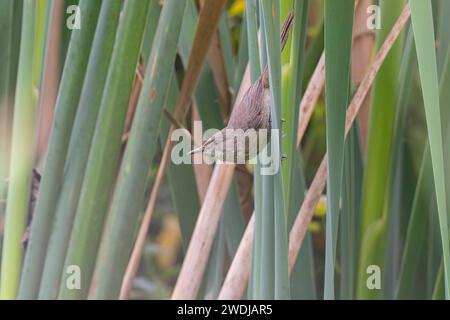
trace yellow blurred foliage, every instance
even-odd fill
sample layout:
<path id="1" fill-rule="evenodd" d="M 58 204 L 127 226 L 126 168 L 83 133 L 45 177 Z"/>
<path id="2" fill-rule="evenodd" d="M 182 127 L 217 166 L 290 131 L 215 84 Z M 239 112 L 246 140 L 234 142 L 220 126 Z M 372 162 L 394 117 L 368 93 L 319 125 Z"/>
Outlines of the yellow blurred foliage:
<path id="1" fill-rule="evenodd" d="M 235 0 L 232 4 L 228 10 L 228 15 L 232 17 L 238 16 L 242 16 L 244 12 L 245 8 L 245 1 L 243 0 Z"/>
<path id="2" fill-rule="evenodd" d="M 157 263 L 160 268 L 167 268 L 171 266 L 175 263 L 177 256 L 179 250 L 181 245 L 181 236 L 178 219 L 175 215 L 169 214 L 164 217 L 161 230 L 156 238 L 156 242 L 159 248 L 158 252 L 156 256 Z"/>

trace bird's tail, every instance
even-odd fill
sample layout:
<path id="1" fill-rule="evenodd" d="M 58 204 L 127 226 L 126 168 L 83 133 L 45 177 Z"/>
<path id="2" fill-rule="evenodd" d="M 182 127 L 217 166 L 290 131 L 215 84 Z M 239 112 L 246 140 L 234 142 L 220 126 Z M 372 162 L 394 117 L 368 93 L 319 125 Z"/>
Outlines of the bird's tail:
<path id="1" fill-rule="evenodd" d="M 294 16 L 292 11 L 290 11 L 287 16 L 283 24 L 281 31 L 280 37 L 281 47 L 281 51 L 283 51 L 288 39 L 290 29 L 291 29 L 293 22 Z M 262 76 L 264 87 L 269 87 L 268 66 L 269 65 L 266 65 Z"/>
<path id="2" fill-rule="evenodd" d="M 292 11 L 291 10 L 285 20 L 281 30 L 281 50 L 283 50 L 286 44 L 288 38 L 289 32 L 292 26 L 294 16 Z"/>

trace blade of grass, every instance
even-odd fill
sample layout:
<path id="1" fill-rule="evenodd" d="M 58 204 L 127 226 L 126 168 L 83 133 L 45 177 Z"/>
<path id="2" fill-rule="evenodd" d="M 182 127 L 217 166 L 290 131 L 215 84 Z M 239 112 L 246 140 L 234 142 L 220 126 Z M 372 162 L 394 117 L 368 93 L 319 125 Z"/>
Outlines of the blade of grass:
<path id="1" fill-rule="evenodd" d="M 262 220 L 262 203 L 261 199 L 262 193 L 262 179 L 260 173 L 260 167 L 257 162 L 254 167 L 254 204 L 255 210 L 254 217 L 256 226 L 255 227 L 252 252 L 252 260 L 244 258 L 244 262 L 251 263 L 252 268 L 249 288 L 248 293 L 249 298 L 258 300 L 260 293 L 261 261 L 261 248 L 262 240 L 261 236 Z M 257 80 L 261 73 L 259 48 L 258 39 L 258 0 L 247 0 L 245 4 L 246 6 L 245 13 L 247 31 L 249 64 L 251 77 L 252 84 Z M 241 244 L 230 268 L 227 274 L 232 274 L 233 268 L 240 268 L 241 264 L 238 260 L 243 240 L 242 239 Z M 231 294 L 230 292 L 225 292 L 223 288 L 220 293 L 219 298 Z M 247 230 L 252 226 L 248 225 L 244 237 L 248 234 Z M 235 280 L 228 280 L 228 275 L 226 281 L 233 283 Z M 250 249 L 244 251 L 250 255 Z M 252 239 L 253 237 L 253 228 L 252 230 Z"/>
<path id="2" fill-rule="evenodd" d="M 101 233 L 111 191 L 115 171 L 118 163 L 122 136 L 128 104 L 133 84 L 138 57 L 142 41 L 149 2 L 144 2 L 137 1 L 127 1 L 119 25 L 109 68 L 101 100 L 98 117 L 81 188 L 76 214 L 76 222 L 70 242 L 71 251 L 65 260 L 65 266 L 77 264 L 85 277 L 81 290 L 71 290 L 65 286 L 66 280 L 70 274 L 63 273 L 60 288 L 60 298 L 85 298 L 88 293 L 90 283 L 93 274 L 99 248 Z"/>
<path id="3" fill-rule="evenodd" d="M 292 32 L 291 49 L 289 53 L 290 57 L 286 82 L 283 81 L 283 94 L 282 98 L 283 102 L 282 108 L 285 121 L 283 130 L 287 133 L 283 140 L 283 149 L 288 151 L 287 159 L 284 163 L 283 178 L 286 201 L 288 220 L 288 228 L 290 229 L 303 200 L 306 188 L 303 172 L 303 165 L 301 155 L 297 148 L 296 134 L 298 131 L 298 123 L 297 119 L 301 117 L 300 112 L 300 102 L 302 99 L 302 91 L 295 88 L 302 88 L 303 73 L 304 69 L 304 58 L 306 39 L 307 24 L 309 9 L 309 0 L 303 1 L 295 1 L 294 8 L 294 14 L 297 18 L 295 19 Z M 314 263 L 313 259 L 311 237 L 308 235 L 307 242 L 300 253 L 300 257 L 293 270 L 291 277 L 291 298 L 296 299 L 316 299 L 316 290 L 314 278 Z"/>
<path id="4" fill-rule="evenodd" d="M 426 245 L 426 231 L 428 227 L 428 218 L 425 213 L 429 213 L 429 207 L 430 199 L 436 198 L 434 192 L 429 189 L 433 186 L 430 154 L 427 146 L 426 148 L 418 180 L 413 203 L 410 220 L 408 224 L 408 231 L 402 258 L 401 266 L 396 294 L 396 298 L 407 299 L 414 297 L 414 280 L 418 275 L 415 267 L 418 263 L 421 256 L 417 252 Z"/>
<path id="5" fill-rule="evenodd" d="M 14 0 L 0 1 L 0 42 L 3 48 L 0 53 L 0 62 L 4 67 L 4 71 L 0 75 L 0 150 L 2 150 L 2 154 L 0 157 L 0 218 L 3 222 L 6 199 L 7 180 L 9 173 L 11 127 L 11 120 L 13 112 L 13 108 L 10 90 L 10 81 L 11 75 L 14 71 L 13 60 L 13 30 Z"/>
<path id="6" fill-rule="evenodd" d="M 391 146 L 392 154 L 389 165 L 389 177 L 388 188 L 386 191 L 387 196 L 386 209 L 391 212 L 388 223 L 389 229 L 388 243 L 392 243 L 387 250 L 386 267 L 384 283 L 384 288 L 386 288 L 386 298 L 393 299 L 396 294 L 396 287 L 399 281 L 401 266 L 401 257 L 406 237 L 408 224 L 406 223 L 410 216 L 412 204 L 414 200 L 414 189 L 408 186 L 417 184 L 415 175 L 411 174 L 410 167 L 411 168 L 406 146 L 403 140 L 405 134 L 407 113 L 411 99 L 411 91 L 414 77 L 417 71 L 415 67 L 413 42 L 413 36 L 411 28 L 408 28 L 408 32 L 404 43 L 399 78 L 399 86 L 393 136 L 392 147 Z M 424 252 L 424 250 L 418 252 Z"/>
<path id="7" fill-rule="evenodd" d="M 159 20 L 161 11 L 161 2 L 158 0 L 149 0 L 149 5 L 148 14 L 143 40 L 141 51 L 142 56 L 144 61 L 148 61 L 149 56 L 150 56 L 155 36 L 155 34 Z"/>
<path id="8" fill-rule="evenodd" d="M 301 201 L 294 201 L 299 200 L 297 196 L 301 190 L 295 189 L 295 182 L 304 180 L 301 170 L 296 172 L 296 165 L 301 160 L 296 146 L 295 135 L 298 131 L 298 122 L 296 121 L 299 117 L 299 105 L 302 98 L 302 92 L 296 89 L 300 87 L 303 77 L 303 58 L 305 49 L 307 21 L 308 13 L 309 1 L 296 1 L 294 9 L 295 20 L 292 33 L 292 39 L 295 39 L 292 44 L 290 55 L 290 63 L 286 71 L 283 75 L 283 83 L 282 108 L 282 118 L 286 120 L 283 125 L 283 130 L 286 134 L 283 140 L 282 148 L 286 151 L 287 158 L 282 169 L 283 173 L 284 190 L 286 190 L 285 199 L 286 206 L 288 209 L 288 217 L 294 215 L 300 205 Z"/>
<path id="9" fill-rule="evenodd" d="M 360 216 L 360 204 L 363 166 L 359 141 L 358 128 L 354 124 L 346 138 L 344 156 L 344 175 L 342 196 L 343 200 L 340 219 L 339 250 L 340 276 L 340 292 L 339 299 L 346 300 L 352 299 L 354 295 L 357 261 L 357 246 L 358 224 Z"/>
<path id="10" fill-rule="evenodd" d="M 444 269 L 443 262 L 441 262 L 439 269 L 438 274 L 436 278 L 435 284 L 432 297 L 433 300 L 441 300 L 445 299 L 444 277 Z"/>
<path id="11" fill-rule="evenodd" d="M 11 15 L 11 20 L 4 18 L 0 19 L 5 24 L 2 28 L 1 42 L 4 43 L 5 48 L 2 52 L 8 60 L 6 61 L 1 58 L 0 62 L 4 67 L 4 71 L 0 78 L 5 80 L 3 89 L 0 84 L 0 148 L 2 151 L 0 158 L 0 222 L 1 226 L 0 245 L 0 261 L 3 236 L 4 217 L 6 205 L 7 188 L 9 173 L 11 150 L 12 123 L 16 85 L 20 45 L 20 39 L 22 20 L 22 11 L 23 1 L 18 1 L 8 0 L 1 3 L 7 7 L 3 7 L 0 12 Z M 10 9 L 7 8 L 8 2 L 11 2 L 12 6 Z M 11 25 L 8 25 L 8 20 Z"/>
<path id="12" fill-rule="evenodd" d="M 445 0 L 440 1 L 441 6 L 439 9 L 439 17 L 438 22 L 439 26 L 437 32 L 438 50 L 437 48 L 438 70 L 438 76 L 441 77 L 441 73 L 443 69 L 445 62 L 448 50 L 450 43 L 450 20 L 447 18 L 450 13 L 450 2 Z"/>
<path id="13" fill-rule="evenodd" d="M 34 133 L 36 113 L 36 96 L 33 86 L 33 62 L 36 45 L 35 41 L 36 5 L 34 1 L 29 0 L 24 2 L 22 23 L 21 44 L 15 100 L 12 135 L 10 173 L 6 209 L 1 270 L 0 295 L 1 299 L 15 299 L 18 291 L 22 262 L 23 249 L 21 244 L 21 240 L 25 227 L 28 210 L 28 202 L 30 189 L 31 177 L 34 156 L 33 151 Z"/>
<path id="14" fill-rule="evenodd" d="M 362 201 L 359 242 L 359 258 L 357 288 L 357 295 L 358 299 L 380 298 L 384 295 L 382 290 L 371 290 L 366 286 L 367 276 L 366 269 L 371 265 L 376 265 L 383 269 L 385 261 L 385 249 L 390 211 L 385 208 L 386 200 L 386 191 L 388 187 L 389 163 L 391 156 L 391 142 L 393 138 L 394 125 L 398 93 L 397 87 L 401 58 L 402 42 L 400 38 L 389 53 L 375 81 L 372 92 L 372 103 L 370 113 L 369 128 L 367 142 L 367 151 L 362 190 Z M 379 9 L 386 13 L 382 15 L 381 22 L 384 27 L 378 31 L 376 41 L 376 48 L 380 48 L 404 6 L 404 1 L 391 2 L 383 0 Z"/>
<path id="15" fill-rule="evenodd" d="M 334 282 L 335 262 L 339 216 L 343 168 L 344 146 L 345 112 L 348 102 L 348 98 L 350 78 L 350 66 L 354 4 L 354 0 L 346 0 L 338 2 L 331 0 L 325 0 L 325 85 L 327 110 L 326 115 L 326 131 L 328 160 L 327 183 L 327 203 L 326 236 L 324 299 L 334 299 L 335 295 Z"/>
<path id="16" fill-rule="evenodd" d="M 445 168 L 443 144 L 443 133 L 440 107 L 439 90 L 437 75 L 436 55 L 434 45 L 434 36 L 433 21 L 431 3 L 414 0 L 410 0 L 412 20 L 420 76 L 425 107 L 433 172 L 435 183 L 436 196 L 438 207 L 439 221 L 443 251 L 445 286 L 445 295 L 446 299 L 450 298 L 449 286 L 450 274 L 450 254 L 447 217 L 448 217 L 446 193 Z"/>
<path id="17" fill-rule="evenodd" d="M 19 295 L 20 299 L 32 299 L 37 297 L 49 238 L 51 225 L 62 176 L 63 168 L 73 123 L 78 104 L 92 41 L 100 6 L 100 2 L 85 0 L 81 0 L 79 9 L 83 19 L 83 30 L 75 29 L 72 34 L 57 99 L 54 118 L 49 145 L 41 180 L 39 196 L 37 200 L 33 221 L 31 226 L 30 239 L 25 257 Z"/>
<path id="18" fill-rule="evenodd" d="M 89 224 L 84 219 L 82 224 L 78 221 L 76 225 L 82 227 L 71 240 L 75 247 L 71 256 L 66 258 L 65 265 L 78 265 L 85 278 L 85 284 L 89 285 L 94 270 L 104 219 L 109 203 L 109 199 L 115 173 L 119 159 L 122 135 L 137 64 L 145 26 L 145 20 L 147 16 L 148 2 L 133 0 L 125 3 L 122 19 L 120 21 L 115 42 L 98 113 L 97 121 L 89 152 L 88 160 L 86 168 L 75 215 L 89 219 Z M 85 297 L 90 287 L 85 285 L 82 290 L 75 292 L 66 286 L 67 277 L 71 275 L 64 271 L 60 288 L 61 296 L 68 297 Z M 48 289 L 44 289 L 44 282 L 41 286 L 40 296 L 48 296 Z"/>
<path id="19" fill-rule="evenodd" d="M 43 271 L 41 283 L 45 284 L 46 298 L 56 298 L 67 250 L 72 251 L 68 247 L 71 234 L 73 220 L 79 198 L 79 194 L 88 158 L 92 137 L 94 133 L 97 117 L 114 42 L 121 6 L 120 1 L 109 1 L 102 6 L 84 81 L 77 113 L 68 148 L 68 154 L 64 170 L 64 180 L 61 185 L 61 191 L 55 211 L 55 219 Z M 83 287 L 88 286 L 89 278 L 83 277 Z M 85 290 L 76 290 L 79 295 Z M 75 237 L 81 233 L 74 232 Z"/>
<path id="20" fill-rule="evenodd" d="M 288 299 L 290 296 L 290 290 L 288 268 L 287 218 L 284 200 L 283 179 L 281 170 L 278 170 L 275 175 L 269 176 L 264 176 L 263 188 L 265 195 L 269 194 L 270 199 L 273 199 L 273 209 L 269 209 L 269 213 L 273 215 L 274 224 L 271 233 L 273 234 L 274 256 L 275 261 L 274 268 L 274 288 L 273 297 L 276 299 Z M 281 130 L 281 54 L 279 17 L 279 2 L 275 1 L 262 1 L 261 6 L 264 20 L 267 57 L 271 95 L 271 125 L 273 130 Z M 272 164 L 281 169 L 281 137 L 273 136 L 270 143 L 274 145 L 273 149 L 276 153 L 271 155 Z M 271 243 L 266 247 L 263 242 L 263 253 L 267 252 L 271 250 Z M 262 272 L 262 276 L 267 277 L 272 275 Z M 267 181 L 269 189 L 264 191 L 266 181 Z M 263 241 L 267 238 L 263 236 Z"/>

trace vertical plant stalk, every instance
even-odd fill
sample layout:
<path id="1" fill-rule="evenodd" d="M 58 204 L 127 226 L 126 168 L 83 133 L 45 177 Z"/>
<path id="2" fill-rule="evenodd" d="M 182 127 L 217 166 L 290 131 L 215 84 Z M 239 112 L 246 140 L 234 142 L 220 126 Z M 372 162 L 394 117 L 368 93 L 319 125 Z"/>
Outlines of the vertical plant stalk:
<path id="1" fill-rule="evenodd" d="M 301 171 L 296 170 L 296 164 L 300 161 L 298 152 L 296 146 L 295 136 L 298 131 L 298 122 L 295 121 L 299 118 L 300 110 L 299 105 L 302 99 L 302 91 L 296 89 L 302 86 L 300 85 L 303 79 L 304 60 L 303 55 L 305 50 L 306 38 L 307 20 L 309 4 L 308 0 L 304 1 L 296 1 L 294 10 L 296 18 L 294 22 L 292 33 L 292 39 L 295 39 L 291 45 L 290 58 L 289 64 L 283 73 L 282 104 L 282 116 L 285 121 L 283 125 L 283 130 L 287 134 L 283 137 L 282 144 L 282 148 L 287 154 L 287 159 L 284 163 L 283 170 L 283 178 L 286 202 L 287 214 L 288 218 L 290 215 L 291 198 L 300 190 L 293 190 L 296 188 L 290 188 L 295 184 L 294 180 L 303 180 Z"/>
<path id="2" fill-rule="evenodd" d="M 334 284 L 335 261 L 339 220 L 339 212 L 343 169 L 344 145 L 345 112 L 348 104 L 349 87 L 351 70 L 350 69 L 354 4 L 353 0 L 336 1 L 325 0 L 325 66 L 326 116 L 327 165 L 328 169 L 327 174 L 327 202 L 326 233 L 324 299 L 335 299 Z"/>
<path id="3" fill-rule="evenodd" d="M 274 145 L 274 150 L 277 150 L 279 156 L 272 154 L 272 162 L 280 169 L 272 176 L 265 176 L 263 180 L 269 184 L 268 192 L 273 202 L 273 213 L 274 228 L 273 232 L 275 261 L 274 266 L 274 299 L 288 299 L 290 296 L 290 290 L 288 270 L 288 249 L 287 218 L 283 185 L 282 167 L 281 160 L 282 141 L 281 136 L 277 139 L 273 136 L 270 143 Z M 281 50 L 279 24 L 280 19 L 279 12 L 280 10 L 278 1 L 262 1 L 262 11 L 264 20 L 267 56 L 267 61 L 271 94 L 271 125 L 272 129 L 281 131 L 281 105 L 282 101 L 281 90 Z M 269 193 L 273 187 L 273 194 Z"/>
<path id="4" fill-rule="evenodd" d="M 1 270 L 0 295 L 1 299 L 15 299 L 18 291 L 22 262 L 23 249 L 21 242 L 26 223 L 31 182 L 31 176 L 34 156 L 33 147 L 36 122 L 36 96 L 33 85 L 33 66 L 35 50 L 35 26 L 36 3 L 32 0 L 27 0 L 24 2 L 22 23 L 21 42 L 13 122 L 11 157 L 10 174 L 8 189 L 2 257 Z"/>
<path id="5" fill-rule="evenodd" d="M 39 194 L 31 228 L 30 237 L 25 258 L 19 293 L 19 299 L 35 299 L 38 293 L 52 222 L 62 176 L 65 159 L 73 123 L 81 91 L 86 68 L 100 6 L 100 2 L 87 0 L 81 0 L 79 6 L 80 13 L 83 18 L 83 28 L 73 30 L 57 98 L 49 145 L 41 181 Z"/>
<path id="6" fill-rule="evenodd" d="M 254 205 L 255 209 L 254 216 L 256 227 L 253 235 L 253 228 L 250 235 L 248 235 L 247 229 L 252 227 L 251 220 L 250 220 L 243 237 L 249 236 L 253 244 L 252 255 L 250 251 L 251 246 L 244 249 L 245 253 L 240 252 L 242 245 L 240 245 L 236 254 L 236 258 L 241 257 L 246 261 L 247 257 L 245 255 L 251 255 L 251 276 L 248 294 L 249 298 L 257 300 L 260 296 L 261 258 L 261 246 L 262 240 L 261 236 L 262 226 L 262 179 L 260 173 L 260 166 L 257 162 L 254 166 L 254 176 L 253 180 L 254 190 Z M 258 39 L 258 0 L 248 0 L 245 2 L 246 6 L 246 21 L 248 44 L 249 66 L 252 84 L 257 80 L 261 73 L 260 62 L 259 44 Z M 240 269 L 241 263 L 233 260 L 234 267 Z M 222 288 L 218 298 L 229 293 L 224 293 Z M 236 281 L 243 280 L 238 277 Z M 227 281 L 235 281 L 233 280 L 224 280 Z M 229 269 L 228 274 L 231 274 Z"/>
<path id="7" fill-rule="evenodd" d="M 223 203 L 226 197 L 230 185 L 234 170 L 234 165 L 230 164 L 217 165 L 213 173 L 204 202 L 197 221 L 188 250 L 187 250 L 181 270 L 178 277 L 171 299 L 175 300 L 188 299 L 194 299 L 197 295 L 212 245 L 214 237 L 218 224 Z"/>
<path id="8" fill-rule="evenodd" d="M 0 41 L 2 44 L 2 49 L 0 52 L 0 62 L 3 66 L 4 70 L 0 75 L 0 149 L 2 153 L 0 156 L 0 222 L 1 226 L 0 247 L 3 234 L 3 226 L 6 201 L 7 187 L 9 174 L 12 125 L 12 121 L 14 106 L 14 99 L 16 82 L 17 68 L 18 61 L 17 60 L 20 42 L 20 38 L 15 35 L 20 34 L 20 29 L 21 19 L 17 19 L 17 16 L 23 16 L 21 8 L 17 8 L 17 1 L 12 0 L 0 1 Z M 20 15 L 18 15 L 16 11 L 20 11 Z"/>
<path id="9" fill-rule="evenodd" d="M 235 256 L 229 269 L 226 278 L 218 296 L 218 300 L 238 300 L 243 296 L 248 279 L 250 271 L 252 267 L 252 247 L 254 242 L 255 222 L 256 215 L 253 213 L 251 218 L 249 221 Z M 240 290 L 234 290 L 237 288 L 243 288 Z"/>
<path id="10" fill-rule="evenodd" d="M 67 250 L 71 251 L 69 244 L 71 235 L 76 238 L 87 235 L 75 227 L 72 233 L 72 227 L 88 157 L 104 87 L 114 43 L 121 5 L 120 1 L 112 0 L 102 4 L 100 15 L 93 42 L 76 117 L 69 144 L 60 195 L 55 210 L 55 218 L 48 248 L 41 283 L 40 298 L 53 299 L 57 298 Z M 83 284 L 81 290 L 70 290 L 74 295 L 81 296 L 89 280 L 86 272 L 81 279 Z M 81 270 L 86 270 L 86 266 L 77 260 L 70 263 L 80 266 Z M 90 225 L 86 217 L 82 215 L 84 225 Z M 81 247 L 81 241 L 76 243 Z"/>
<path id="11" fill-rule="evenodd" d="M 86 168 L 77 207 L 76 216 L 81 215 L 90 219 L 86 224 L 88 239 L 81 237 L 77 252 L 82 258 L 80 268 L 82 273 L 88 280 L 92 277 L 94 261 L 96 260 L 105 215 L 109 205 L 109 200 L 120 155 L 121 141 L 129 101 L 135 77 L 135 71 L 138 63 L 140 46 L 141 47 L 149 3 L 136 0 L 130 0 L 125 3 L 119 25 L 109 68 L 102 96 L 94 134 L 91 144 Z M 47 289 L 41 288 L 40 294 L 45 295 Z M 90 288 L 83 287 L 82 295 Z M 65 284 L 65 278 L 61 281 Z"/>
<path id="12" fill-rule="evenodd" d="M 382 292 L 381 290 L 369 290 L 366 285 L 367 277 L 366 269 L 370 265 L 384 266 L 385 248 L 385 240 L 387 236 L 387 229 L 389 210 L 385 209 L 386 199 L 386 191 L 388 187 L 389 163 L 391 156 L 391 142 L 393 138 L 394 125 L 397 102 L 398 77 L 400 66 L 402 43 L 401 36 L 389 53 L 374 83 L 372 90 L 372 103 L 370 113 L 369 128 L 367 140 L 367 151 L 362 190 L 362 204 L 361 208 L 359 258 L 357 281 L 357 297 L 361 299 L 379 298 Z M 405 4 L 401 1 L 394 2 L 383 0 L 380 9 L 383 13 L 381 20 L 384 27 L 377 32 L 376 47 L 380 48 Z"/>
<path id="13" fill-rule="evenodd" d="M 293 25 L 291 45 L 290 60 L 287 71 L 284 75 L 287 81 L 282 88 L 283 117 L 286 121 L 284 122 L 283 131 L 287 133 L 283 139 L 283 149 L 288 152 L 287 158 L 284 162 L 283 180 L 285 189 L 285 194 L 287 214 L 287 228 L 289 231 L 300 207 L 306 192 L 306 186 L 301 152 L 297 148 L 298 119 L 300 116 L 300 103 L 302 99 L 303 91 L 295 88 L 303 88 L 303 84 L 305 61 L 305 51 L 310 0 L 295 1 L 293 5 L 296 18 Z M 311 235 L 308 235 L 307 242 L 301 251 L 299 262 L 295 266 L 290 278 L 290 291 L 292 299 L 316 299 L 316 286 L 314 274 L 314 260 Z"/>
<path id="14" fill-rule="evenodd" d="M 437 70 L 436 55 L 434 45 L 434 37 L 433 20 L 431 3 L 422 1 L 410 0 L 412 16 L 412 24 L 416 46 L 416 50 L 423 95 L 431 156 L 435 186 L 442 245 L 443 252 L 444 270 L 445 298 L 450 300 L 450 254 L 448 228 L 448 205 L 446 197 L 445 164 L 443 145 L 443 138 L 442 121 L 447 121 L 448 119 L 441 118 L 439 91 L 437 75 Z"/>
<path id="15" fill-rule="evenodd" d="M 393 261 L 392 268 L 393 279 L 385 279 L 385 283 L 391 282 L 396 288 L 392 288 L 392 296 L 398 299 L 409 299 L 409 297 L 418 297 L 426 292 L 419 292 L 413 289 L 418 282 L 413 280 L 420 273 L 418 265 L 423 256 L 417 252 L 425 252 L 425 245 L 427 234 L 429 214 L 423 214 L 431 208 L 430 203 L 435 200 L 429 151 L 427 157 L 427 164 L 422 163 L 418 174 L 410 209 L 404 203 L 403 190 L 407 188 L 408 180 L 398 178 L 406 173 L 407 159 L 406 146 L 403 140 L 406 130 L 407 116 L 410 109 L 410 103 L 417 67 L 414 47 L 413 28 L 409 27 L 405 39 L 400 70 L 398 100 L 395 118 L 394 132 L 392 145 L 393 155 L 390 162 L 389 187 L 392 191 L 388 191 L 388 208 L 394 212 L 400 212 L 391 216 L 392 226 L 390 231 L 395 247 L 391 246 L 391 251 L 403 251 L 401 253 L 393 252 L 392 256 Z M 408 224 L 403 227 L 399 222 L 403 214 L 409 214 Z M 399 246 L 403 248 L 395 248 Z"/>

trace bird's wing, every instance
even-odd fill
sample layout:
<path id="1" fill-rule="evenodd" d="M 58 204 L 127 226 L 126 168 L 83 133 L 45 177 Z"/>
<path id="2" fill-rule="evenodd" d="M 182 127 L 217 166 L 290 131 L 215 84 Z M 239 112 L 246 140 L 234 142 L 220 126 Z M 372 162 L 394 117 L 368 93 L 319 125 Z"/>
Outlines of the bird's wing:
<path id="1" fill-rule="evenodd" d="M 263 100 L 264 88 L 262 82 L 260 78 L 250 87 L 236 107 L 233 110 L 227 127 L 231 129 L 241 129 L 246 130 L 251 128 L 258 129 L 263 125 L 262 120 L 261 114 L 263 111 Z"/>

